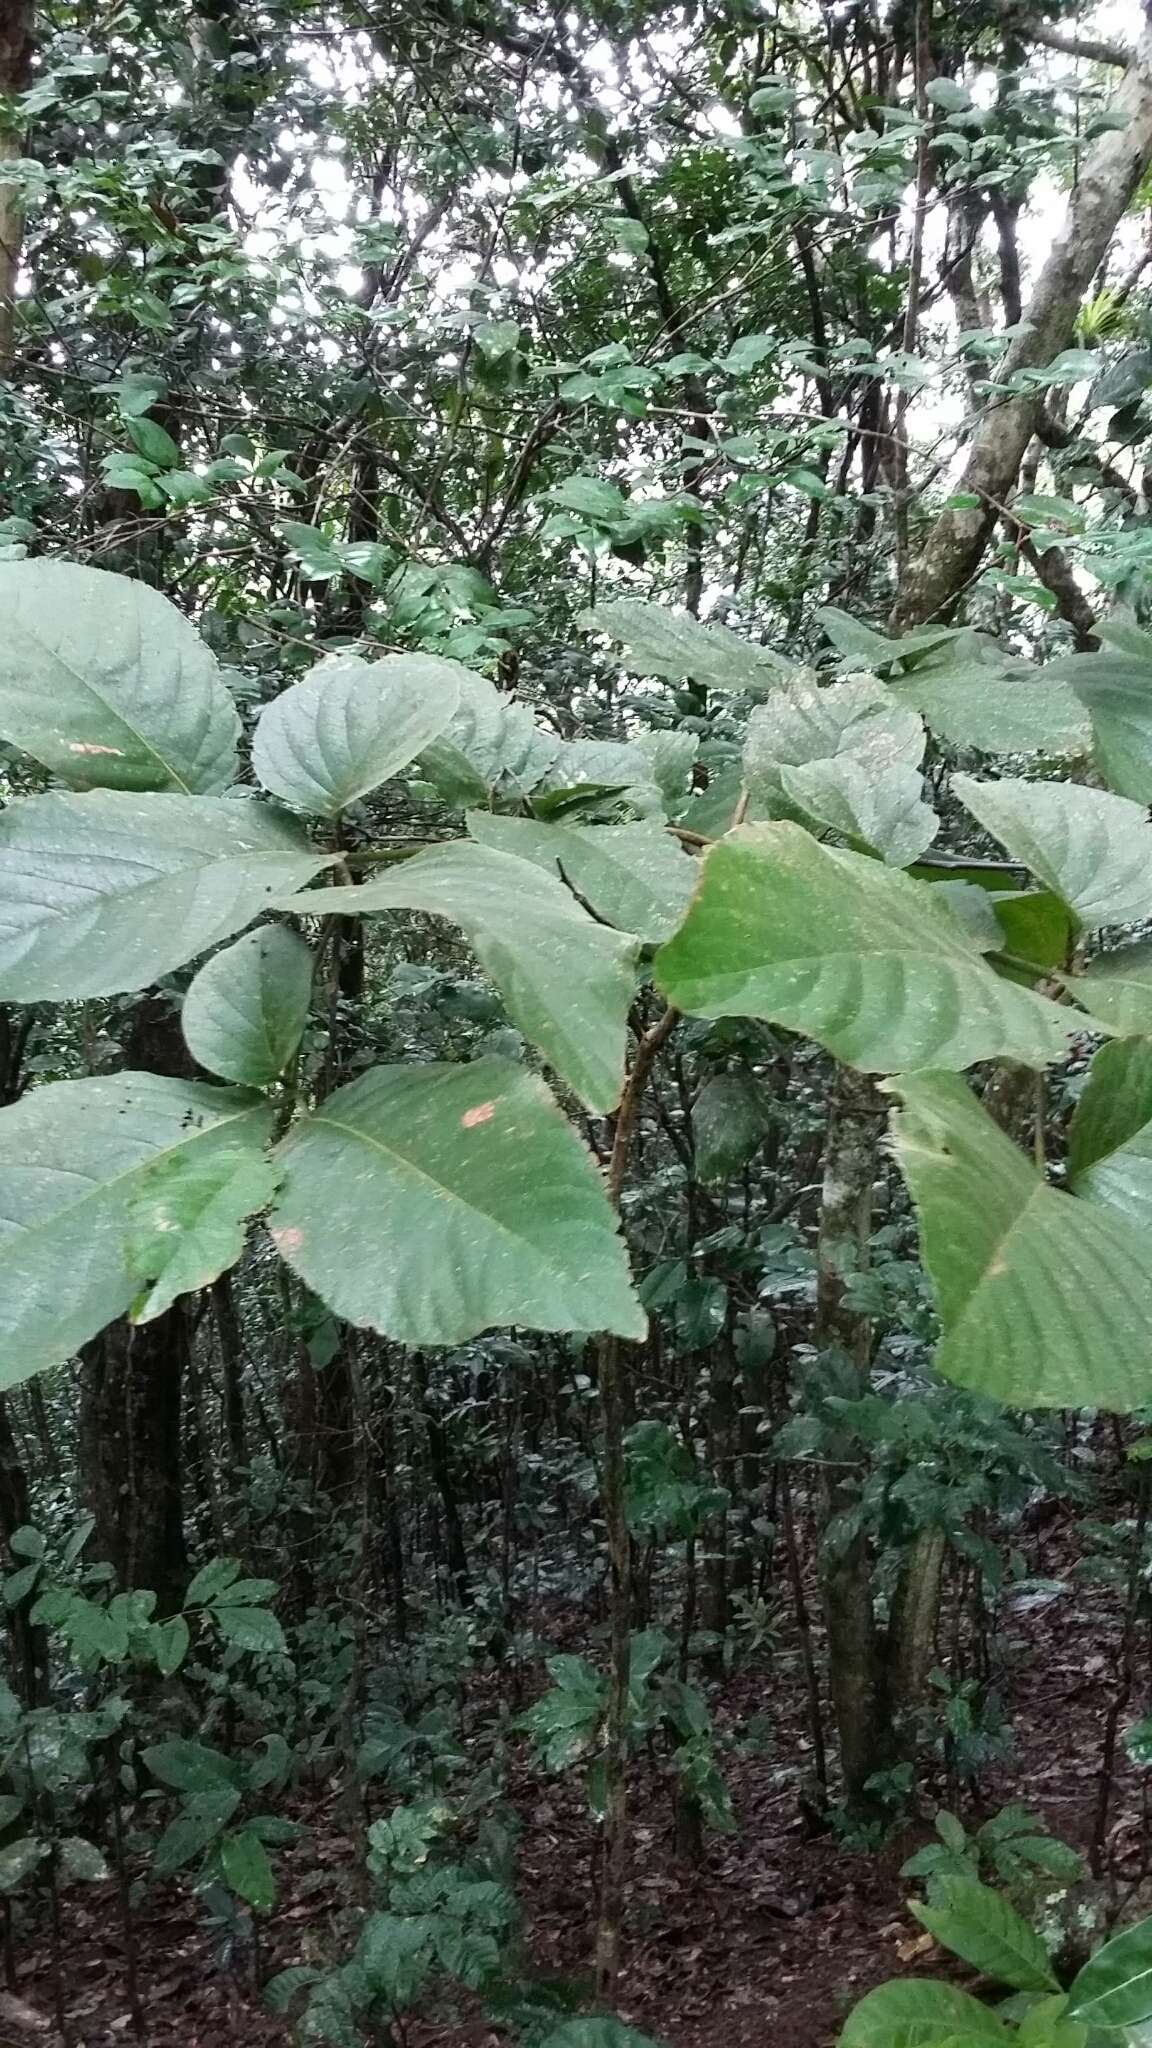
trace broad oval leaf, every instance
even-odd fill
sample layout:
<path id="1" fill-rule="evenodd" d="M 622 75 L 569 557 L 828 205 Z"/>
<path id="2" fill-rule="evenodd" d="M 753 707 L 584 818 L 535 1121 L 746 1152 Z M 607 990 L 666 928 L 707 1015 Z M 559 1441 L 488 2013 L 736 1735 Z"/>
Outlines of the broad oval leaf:
<path id="1" fill-rule="evenodd" d="M 79 787 L 212 793 L 226 789 L 235 777 L 240 720 L 213 655 L 190 622 L 156 590 L 137 580 L 69 563 L 35 560 L 0 564 L 0 607 L 5 625 L 0 641 L 0 737 L 25 751 L 64 780 Z"/>
<path id="2" fill-rule="evenodd" d="M 689 614 L 640 600 L 622 599 L 599 605 L 581 614 L 576 622 L 586 630 L 602 633 L 624 645 L 623 664 L 635 674 L 695 683 L 724 692 L 761 694 L 795 672 L 795 665 L 758 644 L 746 641 L 722 624 L 705 625 Z"/>
<path id="3" fill-rule="evenodd" d="M 561 741 L 538 727 L 529 706 L 506 697 L 486 677 L 462 668 L 459 704 L 446 729 L 419 755 L 419 771 L 445 801 L 460 806 L 484 801 L 492 790 L 502 786 L 522 795 L 536 787 L 559 756 Z"/>
<path id="4" fill-rule="evenodd" d="M 1068 1993 L 1068 2017 L 1103 2031 L 1143 2028 L 1152 2020 L 1152 1918 L 1145 1918 L 1107 1942 L 1080 1970 Z"/>
<path id="5" fill-rule="evenodd" d="M 332 1095 L 289 1134 L 277 1153 L 285 1177 L 271 1233 L 284 1259 L 338 1315 L 410 1345 L 458 1344 L 490 1327 L 518 1324 L 548 1330 L 612 1331 L 630 1339 L 644 1335 L 645 1318 L 630 1284 L 625 1250 L 596 1166 L 541 1082 L 505 1060 L 486 1058 L 467 1064 L 378 1067 Z M 372 1218 L 373 1256 L 363 1256 L 365 1215 Z"/>
<path id="6" fill-rule="evenodd" d="M 781 794 L 814 826 L 831 830 L 857 851 L 872 852 L 894 867 L 906 867 L 918 859 L 937 835 L 940 820 L 923 799 L 923 783 L 919 770 L 902 762 L 874 762 L 847 752 L 832 757 L 780 768 Z"/>
<path id="7" fill-rule="evenodd" d="M 269 925 L 247 934 L 215 955 L 198 971 L 185 996 L 181 1018 L 183 1036 L 194 1058 L 207 1070 L 240 1085 L 264 1088 L 277 1080 L 295 1055 L 308 1020 L 313 976 L 313 952 L 296 933 L 280 925 Z"/>
<path id="8" fill-rule="evenodd" d="M 853 2009 L 839 2037 L 839 2048 L 940 2048 L 957 2037 L 1007 2042 L 1007 2030 L 997 2016 L 970 1994 L 950 1984 L 923 1979 L 893 1979 L 868 1993 Z"/>
<path id="9" fill-rule="evenodd" d="M 1086 1085 L 1079 1099 L 1069 1132 L 1068 1172 L 1076 1193 L 1143 1226 L 1152 1223 L 1152 1039 L 1133 1038 L 1106 1043 L 1095 1055 Z"/>
<path id="10" fill-rule="evenodd" d="M 1096 1406 L 1127 1413 L 1152 1399 L 1148 1330 L 1152 1323 L 1152 1276 L 1146 1234 L 1121 1217 L 1048 1186 L 956 1075 L 918 1072 L 886 1084 L 904 1105 L 892 1121 L 896 1154 L 918 1211 L 922 1256 L 936 1292 L 943 1332 L 935 1363 L 941 1374 L 975 1392 L 1021 1407 Z"/>
<path id="11" fill-rule="evenodd" d="M 239 1142 L 203 1156 L 184 1152 L 160 1159 L 145 1169 L 129 1201 L 128 1264 L 142 1287 L 132 1306 L 132 1321 L 139 1324 L 156 1319 L 180 1295 L 206 1287 L 237 1262 L 243 1250 L 248 1219 L 267 1206 L 278 1184 L 278 1170 L 263 1152 Z"/>
<path id="12" fill-rule="evenodd" d="M 1105 779 L 1121 795 L 1145 803 L 1152 802 L 1152 641 L 1135 629 L 1143 645 L 1138 653 L 1108 649 L 1095 653 L 1072 656 L 1049 665 L 1046 674 L 1054 673 L 1069 683 L 1091 718 L 1096 761 Z"/>
<path id="13" fill-rule="evenodd" d="M 1055 664 L 1042 669 L 1000 659 L 987 663 L 954 657 L 896 677 L 888 686 L 895 700 L 921 713 L 933 734 L 953 745 L 1006 754 L 1048 753 L 1066 755 L 1086 751 L 1090 740 L 1089 720 L 1069 686 L 1054 672 Z"/>
<path id="14" fill-rule="evenodd" d="M 256 1910 L 270 1912 L 276 1901 L 276 1884 L 270 1861 L 263 1843 L 253 1829 L 245 1828 L 225 1835 L 220 1848 L 220 1859 L 223 1876 L 232 1890 Z"/>
<path id="15" fill-rule="evenodd" d="M 931 1904 L 911 1903 L 911 1910 L 935 1938 L 980 1972 L 1011 1988 L 1028 1992 L 1059 1991 L 1059 1985 L 1041 1937 L 1002 1894 L 972 1878 L 954 1877 L 939 1881 L 940 1903 L 934 1896 Z"/>
<path id="16" fill-rule="evenodd" d="M 898 763 L 913 769 L 922 759 L 925 743 L 924 724 L 915 712 L 895 702 L 882 684 L 867 677 L 824 686 L 801 682 L 781 691 L 754 712 L 749 722 L 744 752 L 745 777 L 753 807 L 777 815 L 782 805 L 782 770 L 846 755 L 854 756 L 874 772 Z"/>
<path id="17" fill-rule="evenodd" d="M 1152 941 L 1144 941 L 1098 955 L 1090 961 L 1084 973 L 1068 978 L 1066 985 L 1069 991 L 1085 1010 L 1116 1032 L 1134 1034 L 1152 1031 Z"/>
<path id="18" fill-rule="evenodd" d="M 675 839 L 655 819 L 614 826 L 550 824 L 495 813 L 472 811 L 466 820 L 471 836 L 480 843 L 527 860 L 566 880 L 599 916 L 617 928 L 655 943 L 668 937 L 680 923 L 699 873 L 696 863 L 682 851 Z"/>
<path id="19" fill-rule="evenodd" d="M 594 921 L 559 882 L 530 862 L 471 842 L 453 842 L 426 852 L 359 886 L 333 888 L 280 906 L 353 916 L 407 908 L 447 918 L 464 930 L 481 964 L 500 991 L 511 1019 L 590 1108 L 607 1112 L 618 1100 L 623 1080 L 627 1015 L 635 989 L 636 940 Z"/>
<path id="20" fill-rule="evenodd" d="M 1127 923 L 1152 915 L 1152 830 L 1143 807 L 1124 798 L 1077 784 L 1034 782 L 1011 777 L 988 783 L 965 775 L 953 776 L 953 789 L 967 809 L 1017 859 L 1068 906 L 1085 929 Z"/>
<path id="21" fill-rule="evenodd" d="M 1030 991 L 998 977 L 983 959 L 975 939 L 933 885 L 918 883 L 870 859 L 823 845 L 795 824 L 781 823 L 740 828 L 705 854 L 702 880 L 683 926 L 655 957 L 657 983 L 674 1006 L 703 1016 L 753 1015 L 813 1038 L 848 1064 L 879 1072 L 934 1065 L 959 1068 L 995 1056 L 1040 1066 L 1063 1055 L 1070 1025 L 1058 1008 Z"/>
<path id="22" fill-rule="evenodd" d="M 267 908 L 272 897 L 301 886 L 332 861 L 330 856 L 313 852 L 294 825 L 269 807 L 247 800 L 99 793 L 53 794 L 16 801 L 0 814 L 0 1001 L 60 1000 L 137 990 L 231 935 Z"/>
<path id="23" fill-rule="evenodd" d="M 260 715 L 253 742 L 253 768 L 263 786 L 299 811 L 330 818 L 399 773 L 445 730 L 456 712 L 466 671 L 455 662 L 428 655 L 396 655 L 370 662 L 348 655 L 320 661 L 307 675 L 276 697 Z"/>
<path id="24" fill-rule="evenodd" d="M 131 1304 L 140 1284 L 129 1260 L 133 1199 L 158 1163 L 180 1157 L 208 1160 L 240 1148 L 255 1156 L 270 1131 L 271 1113 L 265 1104 L 229 1090 L 142 1073 L 57 1083 L 34 1090 L 0 1114 L 0 1385 L 9 1386 L 68 1357 Z"/>

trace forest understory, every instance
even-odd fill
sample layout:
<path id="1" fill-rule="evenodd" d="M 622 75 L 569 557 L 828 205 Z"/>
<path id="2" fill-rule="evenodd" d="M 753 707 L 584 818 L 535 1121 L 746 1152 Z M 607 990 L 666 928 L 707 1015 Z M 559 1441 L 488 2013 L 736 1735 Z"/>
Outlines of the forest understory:
<path id="1" fill-rule="evenodd" d="M 943 1973 L 971 1986 L 973 1972 L 950 1962 L 906 1910 L 912 1883 L 899 1874 L 906 1857 L 933 1836 L 928 1817 L 951 1797 L 941 1768 L 922 1784 L 920 1811 L 896 1823 L 880 1848 L 820 1821 L 804 1794 L 811 1770 L 810 1720 L 794 1628 L 785 1619 L 772 1656 L 709 1689 L 717 1733 L 741 1749 L 724 1766 L 739 1832 L 711 1839 L 697 1870 L 677 1858 L 667 1777 L 639 1766 L 633 1779 L 635 1870 L 627 1901 L 628 1958 L 619 1989 L 619 2017 L 679 2048 L 832 2048 L 849 2009 L 867 1990 L 893 1976 Z M 1147 1700 L 1152 1654 L 1144 1621 L 1131 1692 L 1124 1685 L 1125 1589 L 1084 1583 L 1077 1568 L 1085 1553 L 1072 1516 L 1056 1515 L 1028 1545 L 1033 1577 L 1003 1607 L 991 1647 L 994 1682 L 1008 1733 L 1004 1754 L 954 1801 L 967 1826 L 1018 1802 L 1052 1835 L 1100 1867 L 1081 1887 L 1098 1923 L 1152 1911 L 1149 1775 L 1118 1745 L 1109 1769 L 1103 1758 L 1109 1714 L 1139 1715 Z M 270 2015 L 253 1982 L 337 1946 L 355 1888 L 356 1846 L 347 1829 L 347 1789 L 319 1781 L 291 1802 L 307 1839 L 283 1856 L 281 1902 L 262 1932 L 258 1956 L 206 1928 L 196 1900 L 161 1887 L 139 1913 L 140 2001 L 150 2048 L 290 2041 L 292 2028 Z M 597 1843 L 578 1776 L 544 1782 L 522 1750 L 511 1759 L 507 1794 L 522 1824 L 517 1861 L 523 1975 L 590 1997 Z M 133 2037 L 113 1887 L 99 1885 L 72 1906 L 58 1969 L 71 2048 L 105 2048 Z M 47 1926 L 23 1942 L 13 1976 L 15 2003 L 0 2006 L 0 2036 L 16 2044 L 56 2036 L 57 1961 Z M 516 2036 L 482 2017 L 467 1994 L 395 2029 L 400 2048 L 500 2048 Z M 508 1676 L 489 1665 L 469 1682 L 459 1708 L 476 1739 L 510 1693 Z M 557 1607 L 532 1617 L 538 1633 L 555 1647 L 586 1640 L 587 1614 Z M 526 1666 L 511 1697 L 530 1699 L 542 1676 Z"/>

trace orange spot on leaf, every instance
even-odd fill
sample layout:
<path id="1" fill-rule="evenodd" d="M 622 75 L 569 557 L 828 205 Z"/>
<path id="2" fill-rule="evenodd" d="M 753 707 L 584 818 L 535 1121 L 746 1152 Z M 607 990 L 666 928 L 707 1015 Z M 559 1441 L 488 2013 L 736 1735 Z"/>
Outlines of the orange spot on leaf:
<path id="1" fill-rule="evenodd" d="M 121 758 L 122 750 L 112 746 L 103 745 L 96 743 L 77 742 L 69 742 L 68 751 L 74 754 L 88 756 L 110 756 Z"/>
<path id="2" fill-rule="evenodd" d="M 285 1227 L 272 1230 L 271 1235 L 275 1244 L 285 1254 L 298 1250 L 303 1242 L 303 1232 L 297 1227 Z"/>
<path id="3" fill-rule="evenodd" d="M 492 1100 L 475 1106 L 464 1113 L 461 1119 L 462 1128 L 470 1129 L 491 1120 L 495 1112 L 495 1104 Z"/>

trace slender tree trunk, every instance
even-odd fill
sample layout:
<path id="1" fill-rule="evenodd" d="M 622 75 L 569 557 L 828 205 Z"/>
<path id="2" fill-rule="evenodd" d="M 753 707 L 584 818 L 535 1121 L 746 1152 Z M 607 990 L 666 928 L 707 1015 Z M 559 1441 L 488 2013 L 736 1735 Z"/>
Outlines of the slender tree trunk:
<path id="1" fill-rule="evenodd" d="M 24 212 L 22 197 L 15 185 L 4 179 L 4 164 L 20 158 L 23 138 L 19 127 L 7 123 L 0 112 L 0 379 L 10 376 L 15 352 L 15 324 L 16 290 L 23 244 Z M 17 98 L 28 88 L 31 72 L 34 17 L 32 0 L 0 0 L 0 101 Z"/>
<path id="2" fill-rule="evenodd" d="M 998 386 L 1007 387 L 1020 371 L 1044 366 L 1072 341 L 1079 304 L 1108 248 L 1119 221 L 1152 159 L 1152 30 L 1145 29 L 1108 111 L 1109 126 L 1089 148 L 1065 215 L 996 377 Z M 974 494 L 980 502 L 973 509 L 953 506 L 939 514 L 897 595 L 891 618 L 893 630 L 902 631 L 945 617 L 979 565 L 995 521 L 1010 496 L 1044 401 L 1044 394 L 1029 391 L 990 398 L 971 441 L 964 470 L 954 487 L 955 494 Z"/>
<path id="3" fill-rule="evenodd" d="M 825 1505 L 830 1526 L 822 1566 L 822 1587 L 827 1631 L 830 1686 L 846 1795 L 853 1804 L 861 1800 L 866 1782 L 886 1759 L 881 1645 L 875 1616 L 868 1535 L 849 1526 L 859 1512 L 864 1470 L 854 1446 L 847 1442 L 825 1479 Z M 826 1143 L 823 1196 L 819 1230 L 815 1341 L 822 1351 L 834 1353 L 851 1368 L 860 1396 L 867 1392 L 871 1351 L 871 1323 L 845 1300 L 849 1279 L 867 1266 L 872 1214 L 872 1189 L 883 1110 L 871 1079 L 844 1068 L 838 1073 Z"/>

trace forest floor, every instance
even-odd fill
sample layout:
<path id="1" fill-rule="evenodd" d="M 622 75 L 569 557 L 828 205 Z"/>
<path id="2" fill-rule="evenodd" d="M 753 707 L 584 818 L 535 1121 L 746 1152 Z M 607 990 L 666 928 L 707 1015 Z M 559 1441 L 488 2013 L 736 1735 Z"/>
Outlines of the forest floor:
<path id="1" fill-rule="evenodd" d="M 674 1855 L 666 1780 L 640 1772 L 633 1806 L 635 1855 L 629 1919 L 629 1957 L 618 2006 L 621 2018 L 678 2048 L 831 2048 L 849 2006 L 885 1977 L 947 1966 L 907 1911 L 899 1865 L 930 1829 L 922 1823 L 876 1854 L 812 1829 L 797 1799 L 809 1750 L 801 1683 L 784 1643 L 774 1664 L 735 1676 L 714 1702 L 717 1721 L 736 1730 L 763 1715 L 772 1732 L 763 1753 L 745 1748 L 725 1762 L 739 1832 L 709 1837 L 703 1867 L 688 1871 Z M 1011 1613 L 1004 1629 L 1004 1704 L 1014 1737 L 1012 1757 L 984 1775 L 982 1813 L 1019 1801 L 1042 1818 L 1051 1833 L 1083 1850 L 1091 1842 L 1099 1785 L 1101 1744 L 1120 1636 L 1119 1593 L 1079 1585 Z M 152 1894 L 138 1916 L 139 1988 L 149 2048 L 286 2041 L 289 2029 L 262 2009 L 251 1988 L 252 1956 L 233 1957 L 189 1897 L 170 1887 Z M 578 1774 L 544 1782 L 526 1761 L 511 1788 L 523 1822 L 519 1888 L 532 1964 L 545 1976 L 579 1977 L 589 1969 L 592 1836 Z M 71 2048 L 99 2048 L 134 2041 L 116 1897 L 110 1884 L 70 1895 L 62 1948 L 61 1990 Z M 280 1861 L 284 1896 L 264 1937 L 263 1974 L 316 1956 L 348 1890 L 351 1850 L 334 1799 L 311 1814 L 307 1838 Z M 0 2046 L 62 2038 L 56 2019 L 56 1977 L 50 1941 L 16 1948 L 16 1999 L 0 1999 Z M 1146 1856 L 1142 1785 L 1121 1751 L 1108 1828 L 1111 1869 L 1121 1891 L 1140 1879 Z M 503 2048 L 504 2036 L 476 2020 L 460 2018 L 407 2026 L 404 2048 Z M 1121 1726 L 1146 1709 L 1135 1697 L 1121 1716 Z"/>

